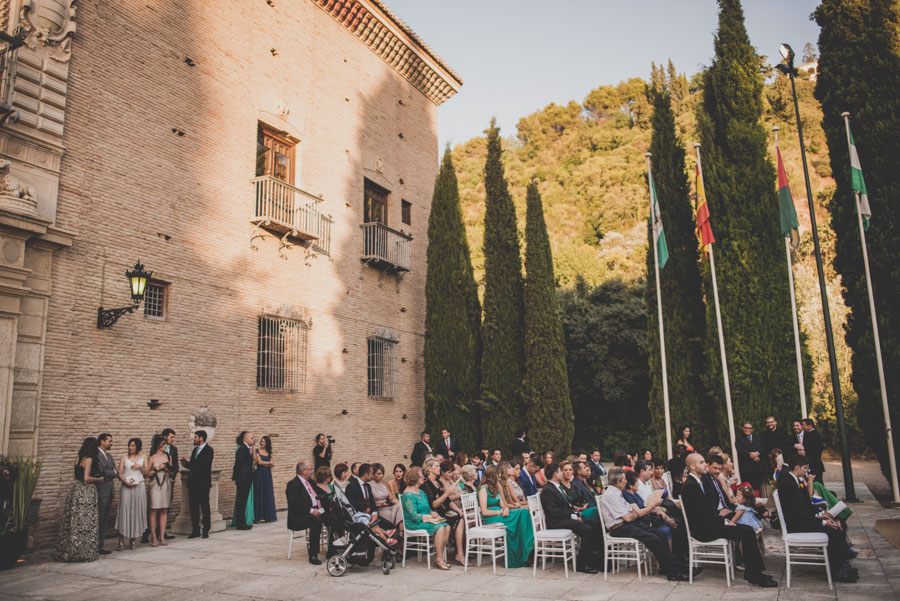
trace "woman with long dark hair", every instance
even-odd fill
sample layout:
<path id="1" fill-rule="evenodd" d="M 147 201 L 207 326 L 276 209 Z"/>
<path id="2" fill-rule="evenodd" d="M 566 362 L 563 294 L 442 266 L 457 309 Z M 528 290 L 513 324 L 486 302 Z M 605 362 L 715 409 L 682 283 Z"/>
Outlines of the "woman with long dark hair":
<path id="1" fill-rule="evenodd" d="M 483 482 L 478 491 L 478 500 L 484 523 L 488 524 L 500 522 L 504 525 L 507 533 L 508 567 L 515 568 L 527 565 L 527 560 L 534 546 L 534 536 L 529 512 L 527 508 L 516 508 L 510 509 L 505 500 L 502 485 L 500 469 L 496 466 L 491 465 L 486 468 Z"/>
<path id="2" fill-rule="evenodd" d="M 681 426 L 677 432 L 680 438 L 676 441 L 676 445 L 682 445 L 690 452 L 695 452 L 692 435 L 692 427 L 687 424 Z"/>
<path id="3" fill-rule="evenodd" d="M 67 496 L 58 536 L 56 553 L 58 561 L 73 562 L 89 562 L 98 559 L 99 522 L 97 489 L 93 484 L 104 480 L 97 471 L 98 441 L 93 437 L 87 437 L 83 442 L 74 465 L 74 482 Z"/>
<path id="4" fill-rule="evenodd" d="M 253 491 L 254 497 L 253 501 L 255 521 L 264 522 L 272 522 L 277 520 L 272 472 L 272 468 L 274 465 L 271 440 L 269 436 L 265 435 L 260 438 L 259 445 L 254 451 L 254 458 L 257 466 L 254 475 Z"/>
<path id="5" fill-rule="evenodd" d="M 116 528 L 119 533 L 118 551 L 124 550 L 125 539 L 130 539 L 129 549 L 135 550 L 135 538 L 140 537 L 147 528 L 147 512 L 145 476 L 149 475 L 149 462 L 147 456 L 141 452 L 142 448 L 142 442 L 140 438 L 131 438 L 128 442 L 128 453 L 121 458 L 118 468 L 119 478 L 122 483 L 120 490 L 120 498 L 116 521 Z"/>

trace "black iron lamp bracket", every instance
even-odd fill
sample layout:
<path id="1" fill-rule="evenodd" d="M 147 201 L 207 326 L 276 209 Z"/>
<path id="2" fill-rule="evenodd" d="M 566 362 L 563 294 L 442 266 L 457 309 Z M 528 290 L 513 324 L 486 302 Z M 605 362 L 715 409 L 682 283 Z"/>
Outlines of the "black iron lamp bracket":
<path id="1" fill-rule="evenodd" d="M 100 329 L 110 327 L 117 322 L 120 317 L 126 313 L 131 313 L 140 306 L 136 304 L 129 307 L 105 310 L 101 307 L 98 308 L 97 327 Z"/>

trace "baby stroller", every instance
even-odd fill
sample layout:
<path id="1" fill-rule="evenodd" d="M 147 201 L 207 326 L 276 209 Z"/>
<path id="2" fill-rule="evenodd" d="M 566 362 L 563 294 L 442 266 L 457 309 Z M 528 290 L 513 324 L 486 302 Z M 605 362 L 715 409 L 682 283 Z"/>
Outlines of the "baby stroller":
<path id="1" fill-rule="evenodd" d="M 326 567 L 329 574 L 334 577 L 342 576 L 350 565 L 369 566 L 374 559 L 377 551 L 381 549 L 382 571 L 387 576 L 396 565 L 397 547 L 390 546 L 371 530 L 368 525 L 355 520 L 359 514 L 339 488 L 335 487 L 334 495 L 323 499 L 325 510 L 325 523 L 328 527 L 329 535 L 329 546 Z"/>

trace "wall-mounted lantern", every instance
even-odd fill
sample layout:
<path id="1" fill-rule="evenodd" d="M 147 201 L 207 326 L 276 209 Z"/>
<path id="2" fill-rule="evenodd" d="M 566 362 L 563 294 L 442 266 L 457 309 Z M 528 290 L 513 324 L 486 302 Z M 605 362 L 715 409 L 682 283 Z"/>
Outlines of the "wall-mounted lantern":
<path id="1" fill-rule="evenodd" d="M 129 282 L 133 306 L 121 308 L 104 310 L 103 307 L 98 307 L 97 326 L 100 330 L 111 326 L 125 313 L 131 313 L 137 308 L 144 297 L 147 283 L 153 272 L 146 272 L 143 265 L 138 261 L 132 270 L 128 270 L 124 273 Z"/>

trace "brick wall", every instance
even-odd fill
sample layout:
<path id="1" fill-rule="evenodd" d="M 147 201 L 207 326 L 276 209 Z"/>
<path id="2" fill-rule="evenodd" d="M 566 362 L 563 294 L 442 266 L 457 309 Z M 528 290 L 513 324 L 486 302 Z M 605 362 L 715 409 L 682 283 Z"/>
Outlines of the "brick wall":
<path id="1" fill-rule="evenodd" d="M 229 516 L 235 491 L 229 479 L 235 436 L 242 428 L 273 436 L 276 502 L 285 507 L 283 491 L 298 458 L 310 459 L 314 435 L 321 431 L 337 437 L 334 460 L 403 461 L 423 426 L 423 347 L 426 226 L 437 165 L 436 106 L 313 2 L 275 2 L 275 9 L 255 0 L 216 3 L 149 1 L 80 3 L 72 55 L 57 226 L 77 233 L 73 248 L 58 252 L 53 267 L 39 429 L 39 452 L 45 466 L 36 495 L 43 499 L 39 545 L 52 542 L 81 438 L 107 431 L 114 435 L 113 455 L 120 457 L 130 436 L 141 436 L 147 448 L 153 433 L 172 426 L 182 455 L 189 453 L 188 416 L 207 406 L 218 418 L 215 467 L 223 469 L 219 508 Z M 330 256 L 308 256 L 302 247 L 286 250 L 287 260 L 279 258 L 278 242 L 270 236 L 250 247 L 257 121 L 289 106 L 287 121 L 299 139 L 296 185 L 324 198 L 319 207 L 334 218 Z M 305 308 L 314 322 L 308 336 L 306 390 L 302 394 L 262 391 L 256 389 L 257 316 L 263 306 L 275 303 Z M 364 176 L 390 189 L 389 224 L 412 232 L 412 269 L 402 280 L 361 264 Z M 164 322 L 128 314 L 110 329 L 96 329 L 96 309 L 129 305 L 124 270 L 138 259 L 169 285 L 168 317 Z M 388 402 L 366 397 L 366 340 L 379 325 L 399 333 L 398 395 Z M 400 198 L 413 202 L 413 226 L 400 225 Z M 157 410 L 147 407 L 152 398 L 162 402 Z"/>

